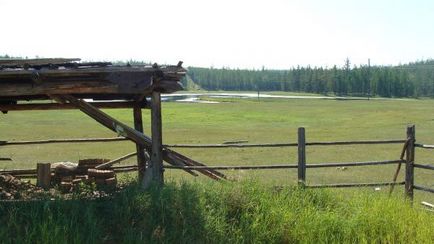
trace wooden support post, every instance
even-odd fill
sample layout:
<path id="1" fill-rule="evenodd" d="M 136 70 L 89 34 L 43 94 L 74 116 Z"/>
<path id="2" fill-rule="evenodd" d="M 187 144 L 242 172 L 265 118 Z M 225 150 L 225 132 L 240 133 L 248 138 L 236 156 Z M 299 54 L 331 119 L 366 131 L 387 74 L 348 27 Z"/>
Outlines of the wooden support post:
<path id="1" fill-rule="evenodd" d="M 406 151 L 406 163 L 405 172 L 406 170 L 405 177 L 405 193 L 408 198 L 412 201 L 413 201 L 413 197 L 414 195 L 413 191 L 414 185 L 414 171 L 415 149 L 415 140 L 416 142 L 415 133 L 415 125 L 410 125 L 407 127 L 407 131 L 408 145 Z"/>
<path id="2" fill-rule="evenodd" d="M 299 128 L 298 129 L 298 183 L 299 185 L 304 187 L 306 182 L 306 151 L 305 132 L 305 128 L 301 127 Z"/>
<path id="3" fill-rule="evenodd" d="M 37 186 L 41 187 L 46 190 L 49 189 L 51 182 L 51 164 L 49 163 L 38 163 L 37 166 Z"/>
<path id="4" fill-rule="evenodd" d="M 150 170 L 152 171 L 152 180 L 159 185 L 161 185 L 164 183 L 163 170 L 163 164 L 162 160 L 163 155 L 162 132 L 162 128 L 161 105 L 161 96 L 159 92 L 153 91 L 151 98 L 151 119 L 152 141 L 152 150 Z"/>
<path id="5" fill-rule="evenodd" d="M 138 143 L 136 143 L 137 158 L 138 168 L 138 178 L 139 182 L 143 182 L 144 173 L 146 169 L 146 163 L 147 159 L 144 152 L 145 148 L 144 146 Z M 136 130 L 142 133 L 144 132 L 143 128 L 142 115 L 142 106 L 138 103 L 137 102 L 133 108 L 134 126 L 135 130 Z"/>

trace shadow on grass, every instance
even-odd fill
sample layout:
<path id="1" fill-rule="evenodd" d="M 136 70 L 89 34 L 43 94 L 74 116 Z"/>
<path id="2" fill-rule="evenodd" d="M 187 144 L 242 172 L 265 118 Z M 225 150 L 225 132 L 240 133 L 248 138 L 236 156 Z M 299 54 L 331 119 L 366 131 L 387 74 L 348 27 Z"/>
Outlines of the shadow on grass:
<path id="1" fill-rule="evenodd" d="M 216 182 L 208 183 L 190 182 L 168 183 L 163 187 L 142 191 L 136 184 L 131 184 L 111 199 L 32 202 L 0 204 L 0 237 L 3 243 L 323 243 L 432 243 L 434 239 L 434 224 L 432 215 L 410 207 L 409 203 L 401 199 L 364 192 L 351 196 L 343 195 L 322 189 L 305 189 L 294 187 L 277 190 L 261 185 L 257 182 L 249 181 L 233 183 Z"/>

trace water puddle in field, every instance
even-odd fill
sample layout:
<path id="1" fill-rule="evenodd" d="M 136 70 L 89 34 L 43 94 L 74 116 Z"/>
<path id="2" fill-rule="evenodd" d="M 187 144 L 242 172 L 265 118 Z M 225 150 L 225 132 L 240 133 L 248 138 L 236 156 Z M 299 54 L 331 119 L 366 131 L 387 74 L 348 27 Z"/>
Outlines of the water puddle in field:
<path id="1" fill-rule="evenodd" d="M 200 96 L 181 95 L 177 96 L 168 96 L 164 94 L 162 96 L 162 101 L 169 102 L 173 102 L 192 103 L 200 103 L 215 104 L 220 102 L 214 101 L 210 101 L 201 99 Z M 172 95 L 171 93 L 170 95 Z"/>
<path id="2" fill-rule="evenodd" d="M 206 100 L 206 98 L 217 98 L 221 99 L 228 98 L 226 99 L 235 98 L 240 99 L 255 98 L 259 99 L 263 98 L 284 99 L 315 99 L 338 100 L 385 100 L 389 100 L 392 98 L 378 98 L 356 97 L 350 97 L 328 96 L 319 96 L 315 95 L 311 96 L 299 95 L 277 95 L 269 94 L 247 93 L 177 93 L 173 94 L 162 94 L 162 100 L 166 102 L 171 102 L 194 103 L 206 103 L 210 104 L 221 103 L 217 101 Z"/>

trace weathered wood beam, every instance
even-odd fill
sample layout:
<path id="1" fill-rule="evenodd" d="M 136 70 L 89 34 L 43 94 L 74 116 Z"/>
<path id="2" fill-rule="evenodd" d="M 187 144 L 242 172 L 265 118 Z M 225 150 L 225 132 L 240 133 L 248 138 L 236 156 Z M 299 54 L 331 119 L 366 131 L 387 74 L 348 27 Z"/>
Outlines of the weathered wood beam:
<path id="1" fill-rule="evenodd" d="M 413 188 L 419 190 L 427 192 L 434 193 L 434 189 L 418 185 L 414 185 Z"/>
<path id="2" fill-rule="evenodd" d="M 0 66 L 24 65 L 39 65 L 58 64 L 62 64 L 80 61 L 82 59 L 78 58 L 43 58 L 41 59 L 8 59 L 0 60 Z"/>
<path id="3" fill-rule="evenodd" d="M 162 127 L 161 104 L 161 93 L 153 91 L 151 95 L 151 121 L 152 141 L 152 145 L 150 165 L 149 164 L 148 170 L 151 170 L 152 179 L 156 184 L 160 185 L 164 185 L 163 156 L 162 133 Z"/>
<path id="4" fill-rule="evenodd" d="M 260 147 L 297 147 L 299 143 L 259 143 L 255 144 L 251 143 L 252 144 L 166 144 L 167 147 L 174 148 L 239 148 Z M 305 145 L 308 146 L 321 146 L 342 145 L 364 145 L 387 144 L 400 144 L 405 142 L 405 140 L 369 140 L 367 141 L 347 141 L 325 142 L 306 142 Z"/>
<path id="5" fill-rule="evenodd" d="M 26 104 L 0 104 L 0 111 L 15 111 L 38 110 L 57 110 L 74 109 L 78 109 L 73 104 L 67 103 L 61 104 L 63 103 L 30 103 Z M 102 109 L 109 109 L 128 108 L 132 108 L 140 106 L 140 108 L 151 108 L 145 102 L 141 103 L 134 102 L 130 101 L 126 101 L 124 102 L 90 102 L 91 105 L 97 108 Z"/>
<path id="6" fill-rule="evenodd" d="M 0 146 L 8 146 L 27 145 L 50 144 L 53 143 L 81 143 L 102 142 L 112 142 L 130 140 L 124 137 L 116 137 L 114 138 L 86 138 L 66 139 L 50 139 L 46 140 L 26 141 L 0 141 Z"/>
<path id="7" fill-rule="evenodd" d="M 51 182 L 51 164 L 49 163 L 39 163 L 38 162 L 36 172 L 37 170 L 37 186 L 41 187 L 46 190 L 49 189 Z"/>
<path id="8" fill-rule="evenodd" d="M 348 183 L 330 184 L 326 184 L 312 185 L 308 185 L 305 187 L 310 188 L 337 188 L 356 187 L 365 187 L 382 186 L 399 185 L 403 185 L 406 183 L 404 182 L 380 182 L 376 183 Z"/>
<path id="9" fill-rule="evenodd" d="M 298 184 L 303 187 L 305 186 L 306 182 L 306 146 L 305 133 L 305 129 L 304 127 L 300 127 L 299 129 L 298 127 Z"/>
<path id="10" fill-rule="evenodd" d="M 409 125 L 407 128 L 407 132 L 408 144 L 406 150 L 406 154 L 405 181 L 405 193 L 408 198 L 413 202 L 414 194 L 414 174 L 415 152 L 415 147 L 414 145 L 416 141 L 415 130 L 415 125 Z"/>
<path id="11" fill-rule="evenodd" d="M 432 165 L 425 164 L 427 165 L 419 164 L 414 164 L 414 167 L 419 168 L 425 169 L 434 170 L 434 166 Z"/>
<path id="12" fill-rule="evenodd" d="M 139 144 L 136 144 L 137 163 L 138 167 L 138 178 L 139 182 L 142 182 L 144 177 L 144 173 L 146 169 L 146 164 L 148 160 L 148 158 L 145 154 L 145 147 Z M 144 133 L 143 125 L 142 112 L 142 108 L 138 102 L 133 108 L 133 112 L 134 126 L 135 130 L 140 131 L 138 132 Z"/>
<path id="13" fill-rule="evenodd" d="M 135 153 L 130 153 L 115 159 L 105 163 L 95 166 L 96 169 L 105 169 L 109 168 L 113 165 L 117 163 L 119 163 L 124 160 L 128 159 L 137 155 L 136 151 Z"/>

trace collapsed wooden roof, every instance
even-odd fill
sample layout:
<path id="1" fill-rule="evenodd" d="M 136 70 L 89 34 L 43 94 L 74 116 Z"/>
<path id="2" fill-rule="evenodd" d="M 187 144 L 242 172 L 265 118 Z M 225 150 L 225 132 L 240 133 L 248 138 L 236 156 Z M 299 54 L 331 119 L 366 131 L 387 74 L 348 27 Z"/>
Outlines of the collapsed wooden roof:
<path id="1" fill-rule="evenodd" d="M 76 97 L 100 100 L 139 100 L 155 91 L 163 93 L 171 93 L 182 89 L 180 81 L 187 71 L 181 66 L 182 62 L 175 66 L 159 66 L 155 64 L 151 66 L 139 65 L 114 65 L 108 62 L 79 62 L 81 59 L 60 59 L 30 59 L 8 60 L 0 60 L 0 102 L 15 102 L 21 100 L 51 99 L 57 95 L 66 94 Z"/>

